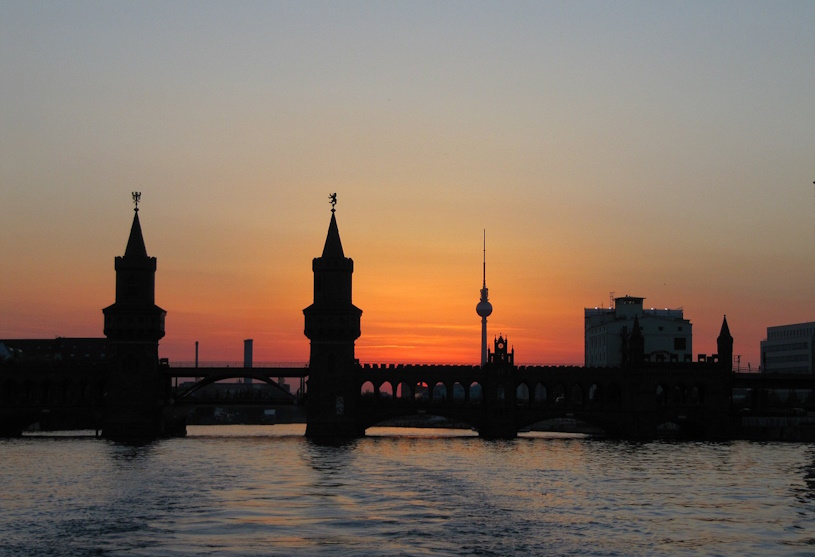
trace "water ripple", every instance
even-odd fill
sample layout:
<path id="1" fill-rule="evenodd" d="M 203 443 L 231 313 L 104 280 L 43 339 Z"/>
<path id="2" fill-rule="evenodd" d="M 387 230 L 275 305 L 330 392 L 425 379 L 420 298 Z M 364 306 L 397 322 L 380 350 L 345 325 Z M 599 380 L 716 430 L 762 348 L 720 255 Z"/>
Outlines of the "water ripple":
<path id="1" fill-rule="evenodd" d="M 199 428 L 188 437 L 140 445 L 125 445 L 78 437 L 1 440 L 0 555 L 237 555 L 587 555 L 591 556 L 712 555 L 807 555 L 815 549 L 815 451 L 811 445 L 758 443 L 633 443 L 567 438 L 525 438 L 507 442 L 488 442 L 447 431 L 378 431 L 377 436 L 334 447 L 307 442 L 296 427 L 267 428 Z"/>

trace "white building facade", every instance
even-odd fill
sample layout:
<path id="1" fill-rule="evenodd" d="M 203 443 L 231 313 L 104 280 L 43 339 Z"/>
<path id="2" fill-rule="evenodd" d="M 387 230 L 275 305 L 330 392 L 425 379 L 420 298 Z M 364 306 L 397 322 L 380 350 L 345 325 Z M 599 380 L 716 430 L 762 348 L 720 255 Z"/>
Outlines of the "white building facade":
<path id="1" fill-rule="evenodd" d="M 614 299 L 614 308 L 584 308 L 585 331 L 584 336 L 585 356 L 583 365 L 595 367 L 619 367 L 625 364 L 627 344 L 636 322 L 644 340 L 644 360 L 655 362 L 692 362 L 692 323 L 683 317 L 683 309 L 646 309 L 642 306 L 645 298 L 626 296 Z"/>
<path id="2" fill-rule="evenodd" d="M 813 354 L 813 344 L 815 340 L 815 322 L 802 323 L 767 327 L 767 338 L 760 342 L 761 362 L 761 372 L 768 373 L 812 374 L 815 368 Z"/>

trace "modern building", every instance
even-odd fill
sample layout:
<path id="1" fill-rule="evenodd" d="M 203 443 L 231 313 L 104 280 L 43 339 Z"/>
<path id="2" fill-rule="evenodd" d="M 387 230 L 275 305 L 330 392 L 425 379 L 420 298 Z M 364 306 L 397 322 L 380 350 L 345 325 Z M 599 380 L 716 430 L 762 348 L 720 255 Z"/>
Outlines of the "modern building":
<path id="1" fill-rule="evenodd" d="M 767 339 L 760 342 L 761 364 L 761 372 L 766 373 L 779 373 L 812 374 L 815 370 L 815 354 L 812 347 L 815 342 L 815 322 L 802 323 L 767 327 Z"/>
<path id="2" fill-rule="evenodd" d="M 692 323 L 683 317 L 683 309 L 647 309 L 643 307 L 644 298 L 640 297 L 625 296 L 615 298 L 613 308 L 584 308 L 584 337 L 585 355 L 584 364 L 588 367 L 618 367 L 628 365 L 632 348 L 637 348 L 636 353 L 640 353 L 640 345 L 644 361 L 657 362 L 692 362 Z"/>

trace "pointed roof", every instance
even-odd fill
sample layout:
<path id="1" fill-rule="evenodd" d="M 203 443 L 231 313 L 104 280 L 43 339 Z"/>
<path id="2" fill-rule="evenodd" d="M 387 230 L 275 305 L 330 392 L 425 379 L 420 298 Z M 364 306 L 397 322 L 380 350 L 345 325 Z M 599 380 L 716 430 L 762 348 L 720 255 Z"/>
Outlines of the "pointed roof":
<path id="1" fill-rule="evenodd" d="M 717 340 L 732 340 L 733 338 L 729 330 L 729 327 L 726 318 L 726 314 L 723 319 L 721 330 L 719 336 Z"/>
<path id="2" fill-rule="evenodd" d="M 138 209 L 136 209 L 124 257 L 127 258 L 147 258 L 148 256 L 146 249 L 138 216 Z"/>
<path id="3" fill-rule="evenodd" d="M 333 259 L 345 257 L 340 238 L 337 224 L 334 212 L 332 210 L 332 214 L 324 249 L 322 254 L 322 258 L 329 258 Z"/>

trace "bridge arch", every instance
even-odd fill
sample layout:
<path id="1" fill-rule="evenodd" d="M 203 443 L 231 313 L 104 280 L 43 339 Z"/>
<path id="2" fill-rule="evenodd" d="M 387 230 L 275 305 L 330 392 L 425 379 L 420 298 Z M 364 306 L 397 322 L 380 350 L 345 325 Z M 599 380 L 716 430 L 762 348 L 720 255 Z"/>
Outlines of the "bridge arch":
<path id="1" fill-rule="evenodd" d="M 522 382 L 516 386 L 516 403 L 520 405 L 526 405 L 530 403 L 530 391 L 528 385 L 524 382 Z"/>
<path id="2" fill-rule="evenodd" d="M 431 398 L 433 402 L 445 402 L 448 398 L 448 387 L 442 382 L 437 382 L 433 387 L 431 394 Z"/>
<path id="3" fill-rule="evenodd" d="M 463 403 L 467 401 L 468 397 L 468 392 L 460 382 L 456 381 L 452 387 L 452 401 L 455 403 Z"/>
<path id="4" fill-rule="evenodd" d="M 482 402 L 483 398 L 483 389 L 481 384 L 477 381 L 473 381 L 469 386 L 468 393 L 467 402 L 478 404 Z"/>
<path id="5" fill-rule="evenodd" d="M 556 406 L 565 406 L 566 402 L 566 392 L 564 387 L 562 383 L 556 383 L 552 389 L 553 400 Z"/>
<path id="6" fill-rule="evenodd" d="M 661 406 L 665 405 L 667 403 L 667 399 L 668 395 L 666 389 L 662 384 L 658 384 L 655 390 L 655 395 L 657 404 Z"/>
<path id="7" fill-rule="evenodd" d="M 360 396 L 364 398 L 376 398 L 377 394 L 377 389 L 371 381 L 365 381 L 362 385 L 360 389 Z"/>
<path id="8" fill-rule="evenodd" d="M 535 387 L 534 394 L 534 400 L 533 398 L 535 404 L 545 404 L 547 401 L 547 389 L 542 383 L 538 382 Z"/>
<path id="9" fill-rule="evenodd" d="M 409 400 L 412 398 L 412 394 L 410 386 L 407 382 L 403 381 L 397 384 L 395 398 L 399 400 Z"/>
<path id="10" fill-rule="evenodd" d="M 674 385 L 669 388 L 668 394 L 668 402 L 673 405 L 680 405 L 684 403 L 684 388 L 680 385 Z"/>
<path id="11" fill-rule="evenodd" d="M 289 399 L 296 398 L 292 394 L 281 387 L 278 383 L 273 380 L 265 373 L 257 371 L 252 368 L 234 368 L 234 372 L 219 374 L 203 378 L 175 396 L 176 400 L 182 400 L 190 398 L 193 394 L 210 385 L 222 380 L 246 378 L 250 378 L 258 380 L 269 385 Z"/>
<path id="12" fill-rule="evenodd" d="M 384 399 L 389 399 L 391 400 L 395 398 L 394 395 L 395 389 L 392 383 L 388 381 L 383 381 L 377 389 L 377 398 L 381 400 Z"/>
<path id="13" fill-rule="evenodd" d="M 592 383 L 589 387 L 587 394 L 587 405 L 591 407 L 597 407 L 602 406 L 602 390 L 600 386 L 596 383 Z"/>
<path id="14" fill-rule="evenodd" d="M 584 402 L 584 389 L 580 383 L 574 383 L 571 388 L 571 390 L 568 402 L 573 406 L 582 406 Z"/>

